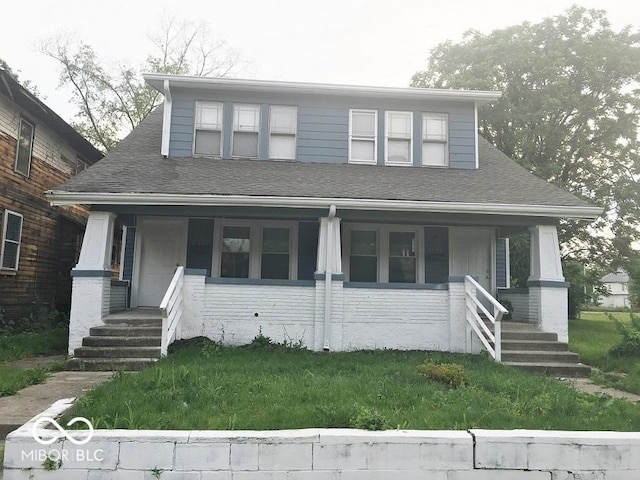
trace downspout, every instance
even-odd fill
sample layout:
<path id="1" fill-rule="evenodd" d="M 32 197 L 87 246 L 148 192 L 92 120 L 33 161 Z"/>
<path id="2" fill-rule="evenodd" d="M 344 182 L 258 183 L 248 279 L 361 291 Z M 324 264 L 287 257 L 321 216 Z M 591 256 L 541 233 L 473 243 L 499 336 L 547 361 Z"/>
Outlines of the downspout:
<path id="1" fill-rule="evenodd" d="M 163 122 L 162 132 L 161 151 L 161 155 L 165 158 L 169 156 L 170 137 L 171 127 L 172 103 L 169 80 L 165 79 L 164 82 L 164 99 Z"/>
<path id="2" fill-rule="evenodd" d="M 332 220 L 336 217 L 336 205 L 331 205 L 329 210 L 327 226 L 326 245 L 326 257 L 325 280 L 325 297 L 324 320 L 324 327 L 323 350 L 328 352 L 330 349 L 330 333 L 331 311 L 331 301 L 332 279 L 334 255 L 333 249 L 335 245 L 333 241 L 333 224 Z"/>

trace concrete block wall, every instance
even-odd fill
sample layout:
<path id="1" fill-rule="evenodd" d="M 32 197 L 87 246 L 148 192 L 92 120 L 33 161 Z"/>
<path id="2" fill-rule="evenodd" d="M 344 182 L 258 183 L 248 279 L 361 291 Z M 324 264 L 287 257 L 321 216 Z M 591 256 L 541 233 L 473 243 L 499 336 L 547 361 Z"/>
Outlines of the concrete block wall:
<path id="1" fill-rule="evenodd" d="M 630 480 L 640 478 L 640 433 L 536 431 L 519 430 L 509 431 L 480 430 L 460 431 L 430 431 L 392 430 L 377 432 L 349 429 L 314 429 L 267 431 L 166 431 L 98 430 L 86 445 L 75 445 L 58 430 L 48 430 L 47 436 L 58 435 L 57 442 L 46 446 L 36 442 L 32 431 L 35 418 L 7 437 L 5 448 L 4 480 L 48 480 L 52 479 L 91 480 L 123 479 L 264 480 L 297 479 L 330 480 L 386 480 L 392 478 L 450 480 Z M 55 418 L 72 404 L 66 399 L 40 415 Z M 63 460 L 58 469 L 44 470 L 46 457 Z M 44 435 L 41 427 L 36 433 Z"/>

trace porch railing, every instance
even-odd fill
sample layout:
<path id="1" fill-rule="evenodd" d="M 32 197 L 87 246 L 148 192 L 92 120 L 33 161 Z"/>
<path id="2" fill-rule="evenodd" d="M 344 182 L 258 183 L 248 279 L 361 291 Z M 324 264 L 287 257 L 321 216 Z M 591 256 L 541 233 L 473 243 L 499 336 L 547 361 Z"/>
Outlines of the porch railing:
<path id="1" fill-rule="evenodd" d="M 502 305 L 474 279 L 470 275 L 466 275 L 465 283 L 466 320 L 483 344 L 486 349 L 496 362 L 501 362 L 501 317 L 509 311 Z M 492 332 L 483 318 L 481 314 L 494 325 L 494 331 Z M 492 311 L 490 313 L 487 304 Z"/>
<path id="2" fill-rule="evenodd" d="M 167 355 L 168 346 L 175 340 L 177 327 L 178 329 L 182 317 L 183 303 L 184 266 L 178 266 L 160 305 L 162 320 L 161 355 Z"/>

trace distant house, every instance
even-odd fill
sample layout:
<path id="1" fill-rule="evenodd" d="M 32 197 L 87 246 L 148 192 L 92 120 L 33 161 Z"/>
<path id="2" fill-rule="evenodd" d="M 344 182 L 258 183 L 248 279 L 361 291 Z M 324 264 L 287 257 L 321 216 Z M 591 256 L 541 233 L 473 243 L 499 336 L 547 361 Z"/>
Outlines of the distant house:
<path id="1" fill-rule="evenodd" d="M 602 306 L 611 307 L 630 307 L 629 294 L 629 285 L 630 277 L 625 271 L 618 271 L 616 272 L 607 274 L 601 278 L 601 281 L 610 293 L 608 295 L 600 297 L 598 301 Z"/>
<path id="2" fill-rule="evenodd" d="M 71 289 L 70 269 L 76 264 L 89 211 L 83 207 L 51 207 L 47 201 L 44 192 L 64 182 L 102 158 L 102 154 L 48 107 L 22 86 L 4 70 L 0 69 L 0 315 L 6 319 L 14 319 L 29 315 L 35 307 L 69 309 Z"/>
<path id="3" fill-rule="evenodd" d="M 88 345 L 107 345 L 122 329 L 108 312 L 113 311 L 109 255 L 115 221 L 125 224 L 121 270 L 123 279 L 129 281 L 132 308 L 162 308 L 162 352 L 173 339 L 202 335 L 231 344 L 249 343 L 259 332 L 278 340 L 289 338 L 315 350 L 333 351 L 378 348 L 475 351 L 474 336 L 487 327 L 469 320 L 483 306 L 495 311 L 499 287 L 507 287 L 508 270 L 497 271 L 498 258 L 509 258 L 505 243 L 497 240 L 528 231 L 531 236 L 531 276 L 525 289 L 504 289 L 500 294 L 518 306 L 518 318 L 567 342 L 567 287 L 561 267 L 557 228 L 560 218 L 594 220 L 602 210 L 526 171 L 478 135 L 477 113 L 479 106 L 500 98 L 500 92 L 371 87 L 154 75 L 146 75 L 147 82 L 165 95 L 164 106 L 151 114 L 102 161 L 82 175 L 48 192 L 53 205 L 90 205 L 91 213 L 79 261 L 75 269 L 69 348 L 70 355 L 89 355 Z M 128 347 L 132 340 L 124 337 L 119 355 L 145 355 Z M 154 332 L 153 326 L 141 327 L 135 332 Z"/>

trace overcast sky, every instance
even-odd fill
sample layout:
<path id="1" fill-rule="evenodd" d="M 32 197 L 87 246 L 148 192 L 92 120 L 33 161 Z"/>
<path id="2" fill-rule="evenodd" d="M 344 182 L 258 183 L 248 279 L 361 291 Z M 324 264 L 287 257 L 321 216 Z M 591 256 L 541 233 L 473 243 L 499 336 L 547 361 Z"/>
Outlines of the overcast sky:
<path id="1" fill-rule="evenodd" d="M 436 2 L 432 0 L 323 0 L 312 2 L 301 0 L 108 0 L 100 2 L 93 0 L 11 0 L 3 3 L 0 33 L 0 56 L 15 70 L 19 70 L 21 78 L 31 80 L 38 88 L 47 104 L 68 121 L 75 112 L 68 103 L 69 93 L 58 88 L 58 73 L 54 62 L 38 52 L 37 46 L 43 39 L 59 33 L 74 34 L 94 47 L 98 54 L 113 65 L 122 61 L 139 65 L 151 49 L 147 38 L 163 12 L 198 22 L 207 22 L 215 33 L 236 50 L 248 64 L 241 76 L 245 78 L 406 87 L 413 73 L 423 68 L 430 49 L 446 40 L 459 40 L 465 30 L 474 29 L 487 33 L 495 29 L 559 14 L 574 4 L 607 10 L 610 20 L 617 29 L 629 24 L 640 31 L 640 2 L 633 0 L 450 0 Z"/>

